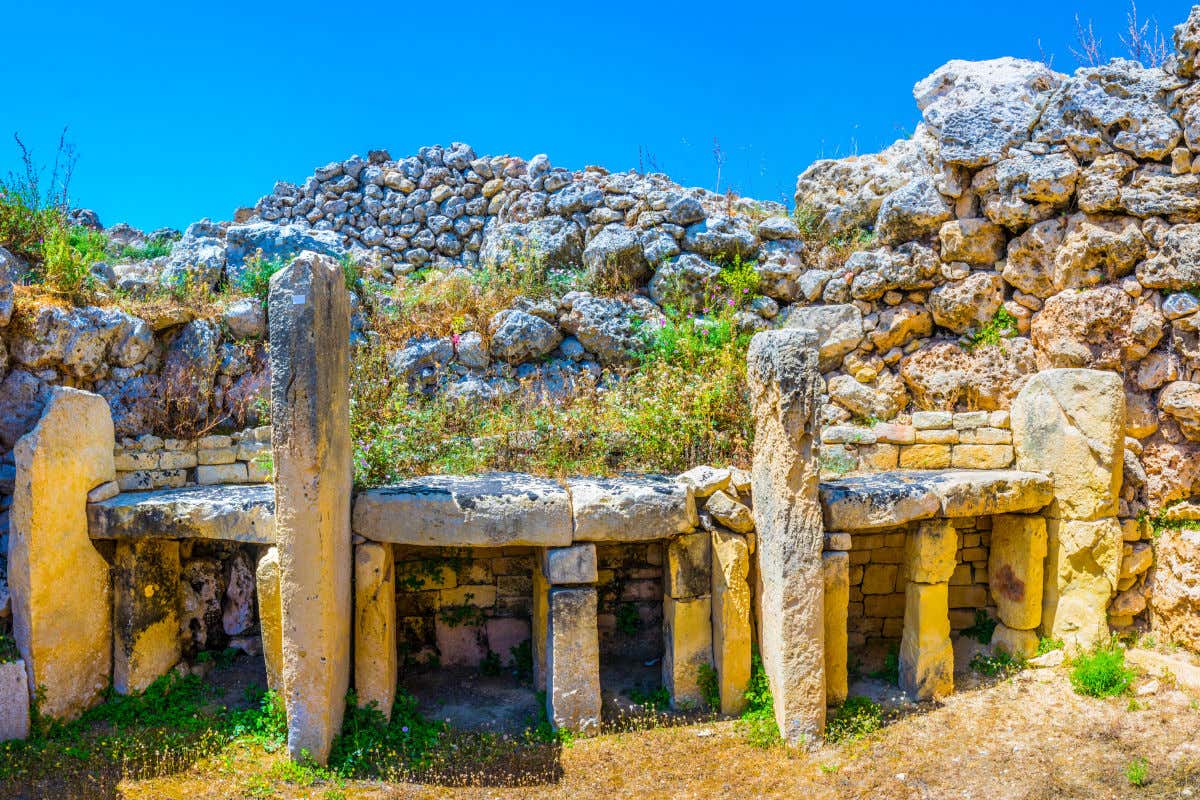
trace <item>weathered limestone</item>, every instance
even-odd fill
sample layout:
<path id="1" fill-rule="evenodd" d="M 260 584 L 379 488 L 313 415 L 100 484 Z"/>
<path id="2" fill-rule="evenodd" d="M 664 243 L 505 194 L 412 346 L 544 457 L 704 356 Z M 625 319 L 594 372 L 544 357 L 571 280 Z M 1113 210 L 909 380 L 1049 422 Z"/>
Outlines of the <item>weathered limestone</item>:
<path id="1" fill-rule="evenodd" d="M 355 586 L 354 685 L 359 707 L 367 707 L 373 703 L 386 719 L 390 719 L 396 692 L 398 671 L 396 596 L 394 559 L 391 545 L 370 542 L 355 545 L 354 582 Z"/>
<path id="2" fill-rule="evenodd" d="M 906 586 L 906 598 L 903 633 L 901 639 L 899 672 L 900 688 L 920 699 L 939 699 L 952 693 L 954 658 L 950 635 L 948 583 L 925 584 L 911 581 Z"/>
<path id="3" fill-rule="evenodd" d="M 567 481 L 574 518 L 574 541 L 644 541 L 668 538 L 676 534 L 689 532 L 699 525 L 692 485 L 654 476 L 634 479 L 577 478 Z"/>
<path id="4" fill-rule="evenodd" d="M 1042 628 L 1047 636 L 1063 639 L 1069 646 L 1076 646 L 1086 649 L 1108 638 L 1108 627 L 1106 609 L 1115 592 L 1119 577 L 1123 543 L 1120 525 L 1114 517 L 1097 520 L 1048 519 L 1047 524 L 1047 550 L 1043 591 Z"/>
<path id="5" fill-rule="evenodd" d="M 567 547 L 555 548 L 547 548 L 543 551 L 542 570 L 545 579 L 548 583 L 557 585 L 592 584 L 598 580 L 598 563 L 595 545 L 590 543 L 584 543 Z"/>
<path id="6" fill-rule="evenodd" d="M 294 759 L 305 755 L 323 764 L 344 717 L 344 698 L 350 683 L 351 567 L 350 503 L 352 483 L 351 443 L 349 433 L 349 360 L 350 306 L 344 276 L 337 260 L 306 251 L 271 278 L 269 304 L 272 385 L 271 396 L 272 441 L 275 472 L 275 533 L 279 552 L 284 681 L 288 723 L 288 750 Z"/>
<path id="7" fill-rule="evenodd" d="M 712 579 L 711 575 L 712 569 L 711 535 L 705 530 L 694 533 L 682 534 L 669 540 L 666 549 L 666 579 L 664 589 L 666 595 L 678 599 L 696 597 L 710 594 Z"/>
<path id="8" fill-rule="evenodd" d="M 900 687 L 921 699 L 941 698 L 953 692 L 953 650 L 950 638 L 949 605 L 949 580 L 956 566 L 957 532 L 948 521 L 931 521 L 922 523 L 906 537 L 905 556 L 908 577 L 904 621 L 900 652 Z"/>
<path id="9" fill-rule="evenodd" d="M 1053 478 L 1055 498 L 1051 516 L 1087 520 L 1115 516 L 1122 473 L 1125 420 L 1125 396 L 1121 378 L 1115 373 L 1084 369 L 1052 369 L 1035 374 L 1020 391 L 1011 409 L 1011 421 L 1018 469 L 1047 473 Z"/>
<path id="10" fill-rule="evenodd" d="M 579 732 L 593 731 L 600 726 L 601 702 L 599 675 L 599 648 L 597 622 L 597 591 L 593 588 L 574 587 L 570 588 L 553 588 L 548 592 L 546 682 L 547 715 L 554 728 L 565 728 Z"/>
<path id="11" fill-rule="evenodd" d="M 546 577 L 544 559 L 536 559 L 532 574 L 532 607 L 531 632 L 533 655 L 533 674 L 535 690 L 545 691 L 547 687 L 547 673 L 548 661 L 547 657 L 549 610 L 549 594 L 551 586 Z"/>
<path id="12" fill-rule="evenodd" d="M 17 739 L 23 740 L 28 737 L 30 730 L 30 695 L 25 664 L 21 659 L 13 662 L 0 663 L 0 742 Z"/>
<path id="13" fill-rule="evenodd" d="M 720 700 L 720 713 L 727 715 L 739 715 L 745 707 L 744 695 L 749 683 L 752 645 L 751 598 L 749 583 L 750 553 L 746 537 L 733 532 L 718 528 L 711 533 L 711 596 L 713 661 L 717 672 Z"/>
<path id="14" fill-rule="evenodd" d="M 282 610 L 281 606 L 280 585 L 279 553 L 277 547 L 272 547 L 259 559 L 256 569 L 256 590 L 259 613 L 259 618 L 267 677 L 268 689 L 283 695 Z"/>
<path id="15" fill-rule="evenodd" d="M 822 554 L 824 581 L 824 616 L 826 684 L 827 702 L 831 705 L 837 705 L 845 701 L 848 695 L 848 615 L 849 593 L 849 553 L 842 551 L 829 551 Z"/>
<path id="16" fill-rule="evenodd" d="M 1013 629 L 1001 622 L 995 626 L 990 644 L 993 652 L 1005 652 L 1013 656 L 1025 659 L 1033 658 L 1037 653 L 1039 638 L 1036 630 L 1022 629 Z"/>
<path id="17" fill-rule="evenodd" d="M 207 539 L 259 544 L 274 544 L 274 489 L 269 485 L 206 486 L 120 494 L 100 502 L 89 503 L 87 510 L 90 536 L 95 539 Z"/>
<path id="18" fill-rule="evenodd" d="M 353 532 L 374 541 L 427 546 L 564 546 L 572 544 L 571 498 L 564 488 L 552 480 L 516 473 L 493 473 L 475 476 L 427 476 L 360 493 L 354 502 Z"/>
<path id="19" fill-rule="evenodd" d="M 792 744 L 821 737 L 825 723 L 824 580 L 821 558 L 824 531 L 818 491 L 819 463 L 818 455 L 821 378 L 818 368 L 818 344 L 815 332 L 800 329 L 759 332 L 752 339 L 748 355 L 748 380 L 756 426 L 752 472 L 761 630 L 760 635 L 761 656 L 773 696 L 777 724 L 783 737 Z"/>
<path id="20" fill-rule="evenodd" d="M 62 387 L 52 389 L 39 424 L 17 442 L 15 449 L 16 477 L 11 516 L 8 575 L 12 595 L 14 634 L 32 685 L 44 692 L 39 712 L 56 719 L 72 719 L 100 700 L 110 681 L 112 664 L 111 591 L 109 566 L 88 537 L 86 498 L 92 488 L 116 478 L 113 460 L 114 430 L 108 404 L 98 395 Z"/>
<path id="21" fill-rule="evenodd" d="M 168 541 L 119 541 L 116 546 L 112 573 L 114 594 L 113 611 L 113 688 L 120 694 L 130 694 L 143 691 L 156 679 L 167 673 L 181 658 L 180 622 L 178 613 L 180 569 L 179 542 Z"/>
<path id="22" fill-rule="evenodd" d="M 713 667 L 711 596 L 677 599 L 664 595 L 662 681 L 670 696 L 673 708 L 702 706 L 705 698 L 698 683 L 701 665 Z"/>
<path id="23" fill-rule="evenodd" d="M 1043 583 L 1043 565 L 1047 550 L 1046 522 L 1043 517 L 1027 515 L 1000 515 L 993 517 L 988 566 L 989 590 L 1001 622 L 1010 629 L 1029 631 L 1041 624 Z"/>
<path id="24" fill-rule="evenodd" d="M 723 491 L 717 491 L 709 498 L 705 509 L 717 522 L 738 533 L 747 533 L 754 530 L 754 522 L 752 512 L 746 506 Z"/>

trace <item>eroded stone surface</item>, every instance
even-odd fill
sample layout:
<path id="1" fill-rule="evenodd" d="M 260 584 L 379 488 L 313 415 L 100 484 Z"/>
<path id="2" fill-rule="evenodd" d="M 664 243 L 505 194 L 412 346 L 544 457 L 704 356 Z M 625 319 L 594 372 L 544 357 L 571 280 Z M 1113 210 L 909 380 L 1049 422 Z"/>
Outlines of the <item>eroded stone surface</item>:
<path id="1" fill-rule="evenodd" d="M 664 597 L 662 678 L 664 687 L 670 695 L 673 708 L 703 707 L 705 699 L 699 685 L 701 666 L 713 667 L 711 611 L 711 596 L 676 599 L 669 596 Z"/>
<path id="2" fill-rule="evenodd" d="M 921 699 L 938 699 L 953 693 L 953 648 L 951 643 L 947 583 L 925 584 L 910 581 L 906 586 L 906 603 L 899 661 L 900 688 Z"/>
<path id="3" fill-rule="evenodd" d="M 29 695 L 25 662 L 19 660 L 0 664 L 0 742 L 11 740 L 22 740 L 28 737 L 30 730 Z"/>
<path id="4" fill-rule="evenodd" d="M 849 593 L 849 553 L 842 551 L 823 552 L 822 559 L 824 579 L 825 657 L 827 701 L 832 705 L 843 702 L 848 697 L 848 632 L 847 628 Z"/>
<path id="5" fill-rule="evenodd" d="M 596 583 L 598 576 L 598 564 L 595 544 L 584 543 L 560 548 L 548 548 L 543 551 L 541 569 L 547 583 L 556 585 L 587 584 Z"/>
<path id="6" fill-rule="evenodd" d="M 365 707 L 373 703 L 386 719 L 390 719 L 396 691 L 398 667 L 397 649 L 395 567 L 391 544 L 365 542 L 355 546 L 354 583 L 355 598 L 354 619 L 354 686 L 359 705 Z"/>
<path id="7" fill-rule="evenodd" d="M 179 608 L 180 572 L 179 543 L 175 541 L 121 541 L 116 547 L 112 574 L 114 594 L 113 687 L 118 693 L 126 695 L 143 691 L 155 680 L 165 674 L 179 661 L 181 654 Z"/>
<path id="8" fill-rule="evenodd" d="M 641 478 L 578 478 L 567 481 L 574 518 L 574 540 L 579 541 L 642 541 L 666 538 L 693 530 L 698 523 L 692 486 L 657 476 L 648 476 Z"/>
<path id="9" fill-rule="evenodd" d="M 476 476 L 427 476 L 361 492 L 354 501 L 354 532 L 374 541 L 427 546 L 519 546 L 565 547 L 572 542 L 571 497 L 562 486 L 552 480 L 516 473 L 492 473 Z"/>
<path id="10" fill-rule="evenodd" d="M 90 536 L 95 539 L 208 539 L 270 545 L 274 543 L 274 488 L 270 485 L 216 485 L 124 493 L 98 503 L 90 503 L 87 508 Z"/>
<path id="11" fill-rule="evenodd" d="M 555 727 L 580 732 L 594 731 L 600 725 L 601 703 L 599 672 L 599 648 L 596 622 L 597 606 L 597 591 L 593 588 L 551 588 L 548 597 L 546 661 L 546 690 L 547 716 Z"/>
<path id="12" fill-rule="evenodd" d="M 994 516 L 989 550 L 988 575 L 989 591 L 1002 623 L 1012 629 L 1029 630 L 1036 628 L 1041 623 L 1043 582 L 1043 564 L 1046 554 L 1046 523 L 1044 518 L 1030 515 L 1006 515 Z"/>
<path id="13" fill-rule="evenodd" d="M 1042 629 L 1045 635 L 1061 639 L 1069 645 L 1087 649 L 1108 637 L 1107 607 L 1116 590 L 1122 554 L 1122 530 L 1116 518 L 1093 520 L 1052 519 L 1047 520 L 1047 548 L 1043 594 Z"/>
<path id="14" fill-rule="evenodd" d="M 256 569 L 256 590 L 267 680 L 268 689 L 283 695 L 282 615 L 279 576 L 279 554 L 277 548 L 271 546 L 259 560 Z"/>
<path id="15" fill-rule="evenodd" d="M 746 537 L 723 529 L 716 529 L 711 534 L 712 561 L 711 588 L 712 636 L 713 661 L 717 672 L 721 714 L 739 715 L 745 706 L 745 693 L 750 679 L 752 635 L 752 604 L 749 584 L 750 552 Z"/>

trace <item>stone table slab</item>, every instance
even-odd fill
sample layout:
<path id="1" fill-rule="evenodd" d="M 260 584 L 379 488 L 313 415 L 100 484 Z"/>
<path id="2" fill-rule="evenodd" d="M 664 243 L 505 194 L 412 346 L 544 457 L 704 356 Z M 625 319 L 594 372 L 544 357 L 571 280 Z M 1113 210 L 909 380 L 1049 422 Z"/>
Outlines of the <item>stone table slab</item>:
<path id="1" fill-rule="evenodd" d="M 88 505 L 89 535 L 94 539 L 207 539 L 259 544 L 274 544 L 274 491 L 272 485 L 216 485 L 141 492 L 123 493 L 105 501 Z"/>

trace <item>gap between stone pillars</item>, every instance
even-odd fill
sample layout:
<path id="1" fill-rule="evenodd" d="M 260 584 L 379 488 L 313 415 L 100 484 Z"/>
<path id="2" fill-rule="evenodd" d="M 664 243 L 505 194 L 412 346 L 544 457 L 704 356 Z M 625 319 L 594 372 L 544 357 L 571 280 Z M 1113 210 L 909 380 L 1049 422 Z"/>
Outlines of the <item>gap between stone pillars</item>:
<path id="1" fill-rule="evenodd" d="M 816 332 L 799 328 L 760 332 L 752 338 L 748 355 L 748 380 L 756 426 L 752 479 L 757 540 L 755 553 L 758 572 L 761 656 L 774 700 L 776 720 L 782 735 L 789 743 L 812 742 L 823 734 L 826 710 L 826 689 L 824 629 L 823 520 L 818 491 L 819 471 L 819 411 L 822 380 L 818 365 L 818 340 Z"/>
<path id="2" fill-rule="evenodd" d="M 335 259 L 306 251 L 271 278 L 269 295 L 272 443 L 275 471 L 275 534 L 279 557 L 284 695 L 288 720 L 288 749 L 293 758 L 307 757 L 325 764 L 335 735 L 340 731 L 351 674 L 352 570 L 351 518 L 352 458 L 349 428 L 350 305 L 342 269 Z"/>

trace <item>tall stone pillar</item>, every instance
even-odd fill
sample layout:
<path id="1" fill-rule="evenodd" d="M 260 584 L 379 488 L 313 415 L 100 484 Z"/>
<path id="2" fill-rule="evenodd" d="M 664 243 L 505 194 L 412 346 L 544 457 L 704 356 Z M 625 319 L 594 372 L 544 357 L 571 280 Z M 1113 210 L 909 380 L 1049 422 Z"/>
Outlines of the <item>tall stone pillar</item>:
<path id="1" fill-rule="evenodd" d="M 595 544 L 580 543 L 566 547 L 544 549 L 535 574 L 534 634 L 535 652 L 535 670 L 540 670 L 546 693 L 547 715 L 554 727 L 586 732 L 598 729 L 601 718 L 601 700 L 599 676 L 599 645 L 597 621 L 597 591 L 594 586 L 598 578 L 598 562 Z M 544 592 L 544 597 L 536 596 L 539 591 Z"/>
<path id="2" fill-rule="evenodd" d="M 818 366 L 818 342 L 816 333 L 802 328 L 761 332 L 752 337 L 748 357 L 748 379 L 756 425 L 752 480 L 757 541 L 756 553 L 761 589 L 761 655 L 774 700 L 776 719 L 782 735 L 790 744 L 815 739 L 823 734 L 826 708 L 824 633 L 823 519 L 818 493 L 819 403 L 822 381 Z"/>
<path id="3" fill-rule="evenodd" d="M 662 682 L 671 699 L 672 707 L 698 707 L 705 702 L 699 679 L 701 668 L 713 669 L 712 607 L 711 603 L 712 573 L 711 533 L 705 531 L 677 535 L 666 543 L 666 571 L 663 605 L 663 629 L 664 651 L 662 662 Z"/>
<path id="4" fill-rule="evenodd" d="M 826 688 L 828 705 L 837 705 L 844 702 L 848 695 L 848 618 L 849 596 L 849 553 L 845 551 L 825 551 L 822 557 L 824 572 L 824 604 Z"/>
<path id="5" fill-rule="evenodd" d="M 113 567 L 114 592 L 113 613 L 113 687 L 118 693 L 126 695 L 142 691 L 177 664 L 181 656 L 179 609 L 180 557 L 178 540 L 117 541 Z"/>
<path id="6" fill-rule="evenodd" d="M 393 552 L 390 544 L 366 542 L 355 546 L 355 617 L 354 684 L 359 705 L 365 707 L 374 702 L 379 710 L 389 721 L 396 695 L 398 666 L 396 601 Z"/>
<path id="7" fill-rule="evenodd" d="M 1047 524 L 1043 517 L 1033 515 L 1006 514 L 993 517 L 988 566 L 989 591 L 996 606 L 999 623 L 993 634 L 992 646 L 1024 659 L 1036 655 L 1038 636 L 1036 630 L 1041 624 L 1044 583 L 1044 563 L 1047 552 Z"/>
<path id="8" fill-rule="evenodd" d="M 28 673 L 29 685 L 43 692 L 38 712 L 57 719 L 72 719 L 99 701 L 110 682 L 112 663 L 112 597 L 108 564 L 89 539 L 86 509 L 88 491 L 115 478 L 113 424 L 107 402 L 98 395 L 58 386 L 51 391 L 38 426 L 19 440 L 14 450 L 16 476 L 11 518 L 8 573 L 13 609 L 14 634 Z"/>
<path id="9" fill-rule="evenodd" d="M 749 683 L 751 667 L 751 644 L 753 635 L 751 625 L 751 594 L 748 580 L 750 564 L 749 546 L 746 536 L 721 528 L 716 528 L 711 534 L 712 564 L 711 586 L 712 608 L 712 642 L 713 658 L 718 680 L 721 713 L 725 715 L 739 715 L 745 708 L 745 693 Z"/>
<path id="10" fill-rule="evenodd" d="M 259 558 L 256 569 L 256 590 L 268 689 L 284 697 L 283 682 L 282 615 L 280 592 L 279 555 L 277 547 L 271 547 Z"/>
<path id="11" fill-rule="evenodd" d="M 283 674 L 288 722 L 288 750 L 294 759 L 305 755 L 324 764 L 343 720 L 345 696 L 350 683 L 351 595 L 351 526 L 352 455 L 349 428 L 349 367 L 350 305 L 342 269 L 336 260 L 306 251 L 271 278 L 269 295 L 272 441 L 275 472 L 275 532 L 280 561 Z"/>
<path id="12" fill-rule="evenodd" d="M 953 693 L 954 681 L 954 654 L 950 637 L 949 604 L 949 580 L 955 570 L 957 551 L 957 531 L 947 520 L 932 520 L 919 523 L 906 537 L 905 557 L 907 568 L 906 603 L 899 659 L 899 687 L 920 699 L 939 699 Z"/>
<path id="13" fill-rule="evenodd" d="M 1125 400 L 1122 379 L 1116 373 L 1084 369 L 1051 369 L 1032 376 L 1012 404 L 1011 417 L 1017 468 L 1051 474 L 1054 480 L 1054 500 L 1047 512 L 1047 551 L 1042 598 L 1041 629 L 1046 636 L 1063 639 L 1069 645 L 1087 648 L 1108 637 L 1107 607 L 1116 590 L 1122 554 L 1122 532 L 1116 516 L 1123 471 Z"/>

